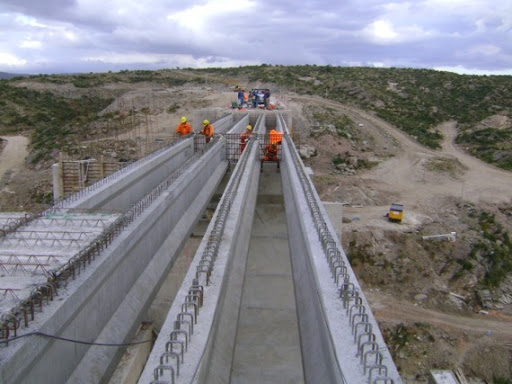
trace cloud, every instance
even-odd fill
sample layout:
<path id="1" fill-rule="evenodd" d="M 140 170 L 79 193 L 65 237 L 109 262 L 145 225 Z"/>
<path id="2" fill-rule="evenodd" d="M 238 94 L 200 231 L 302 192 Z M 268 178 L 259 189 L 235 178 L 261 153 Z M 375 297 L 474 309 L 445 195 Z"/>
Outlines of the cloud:
<path id="1" fill-rule="evenodd" d="M 512 1 L 503 1 L 491 4 L 486 0 L 426 0 L 404 1 L 367 0 L 363 3 L 352 0 L 334 2 L 330 0 L 315 0 L 271 2 L 267 0 L 152 0 L 151 5 L 139 0 L 3 0 L 0 4 L 0 52 L 9 53 L 0 57 L 0 71 L 5 67 L 13 68 L 34 73 L 45 71 L 108 71 L 124 66 L 128 68 L 154 69 L 158 67 L 188 66 L 192 67 L 242 65 L 246 63 L 344 65 L 359 63 L 363 65 L 406 66 L 428 68 L 457 67 L 493 71 L 511 69 L 512 47 L 509 43 L 512 26 Z"/>
<path id="2" fill-rule="evenodd" d="M 500 75 L 512 76 L 512 69 L 498 70 L 484 70 L 468 67 L 470 68 L 460 65 L 458 66 L 452 66 L 438 67 L 432 68 L 436 70 L 452 72 L 460 74 L 484 75 L 491 75 L 495 76 Z"/>
<path id="3" fill-rule="evenodd" d="M 43 45 L 42 45 L 41 41 L 30 40 L 26 40 L 22 42 L 21 41 L 20 47 L 23 48 L 34 49 L 38 49 L 42 48 Z"/>
<path id="4" fill-rule="evenodd" d="M 19 58 L 14 55 L 8 53 L 4 53 L 0 52 L 0 62 L 1 64 L 6 66 L 7 67 L 22 67 L 26 64 L 26 60 Z"/>
<path id="5" fill-rule="evenodd" d="M 480 45 L 472 47 L 469 49 L 468 54 L 472 56 L 482 55 L 485 56 L 495 56 L 500 54 L 502 50 L 501 48 L 495 45 L 491 44 L 483 44 L 485 45 Z"/>

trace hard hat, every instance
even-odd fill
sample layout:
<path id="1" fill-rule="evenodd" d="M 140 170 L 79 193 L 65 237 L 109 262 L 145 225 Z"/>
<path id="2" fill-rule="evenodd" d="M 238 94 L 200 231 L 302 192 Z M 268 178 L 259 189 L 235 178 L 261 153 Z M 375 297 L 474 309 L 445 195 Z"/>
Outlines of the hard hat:
<path id="1" fill-rule="evenodd" d="M 203 125 L 208 125 L 209 123 L 209 121 L 205 119 L 203 122 Z"/>
<path id="2" fill-rule="evenodd" d="M 252 126 L 251 125 L 247 125 L 246 128 L 248 130 L 252 131 Z"/>
<path id="3" fill-rule="evenodd" d="M 187 121 L 186 117 L 182 116 L 184 117 L 180 117 L 182 118 L 180 119 L 181 123 L 185 123 Z"/>

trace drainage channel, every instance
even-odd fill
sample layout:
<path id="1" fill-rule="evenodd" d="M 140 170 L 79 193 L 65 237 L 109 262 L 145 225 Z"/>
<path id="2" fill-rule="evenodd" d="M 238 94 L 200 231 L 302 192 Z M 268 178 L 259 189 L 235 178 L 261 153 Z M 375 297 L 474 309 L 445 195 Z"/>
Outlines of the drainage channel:
<path id="1" fill-rule="evenodd" d="M 258 195 L 250 240 L 237 329 L 230 382 L 235 383 L 275 382 L 284 383 L 295 383 L 304 382 L 301 350 L 290 255 L 288 243 L 288 233 L 283 198 L 281 174 L 276 172 L 274 164 L 266 164 L 260 176 Z"/>

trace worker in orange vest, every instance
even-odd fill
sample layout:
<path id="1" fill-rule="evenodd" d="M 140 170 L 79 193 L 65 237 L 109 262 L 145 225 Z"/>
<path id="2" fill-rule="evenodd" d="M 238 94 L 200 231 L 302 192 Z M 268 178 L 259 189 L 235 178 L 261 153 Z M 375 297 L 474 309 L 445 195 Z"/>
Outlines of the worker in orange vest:
<path id="1" fill-rule="evenodd" d="M 245 148 L 247 143 L 252 135 L 252 129 L 253 129 L 251 125 L 247 125 L 246 127 L 246 131 L 240 135 L 240 153 L 242 153 L 243 152 Z"/>
<path id="2" fill-rule="evenodd" d="M 187 118 L 183 116 L 180 120 L 180 125 L 179 123 L 176 128 L 176 132 L 180 138 L 181 137 L 182 137 L 194 132 L 193 131 L 192 126 L 187 122 Z"/>
<path id="3" fill-rule="evenodd" d="M 263 151 L 264 156 L 262 160 L 265 161 L 274 162 L 278 162 L 278 144 L 276 143 L 273 143 L 266 145 Z"/>
<path id="4" fill-rule="evenodd" d="M 214 134 L 214 128 L 212 124 L 207 120 L 205 119 L 203 122 L 203 127 L 201 131 L 201 135 L 202 133 L 205 137 L 205 142 L 208 143 L 210 141 Z"/>

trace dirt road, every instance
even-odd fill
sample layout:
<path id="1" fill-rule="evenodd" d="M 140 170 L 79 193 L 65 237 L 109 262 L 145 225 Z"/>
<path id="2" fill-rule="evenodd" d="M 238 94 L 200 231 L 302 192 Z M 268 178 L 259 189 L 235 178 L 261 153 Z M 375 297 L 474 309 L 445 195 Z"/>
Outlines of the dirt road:
<path id="1" fill-rule="evenodd" d="M 7 136 L 1 138 L 7 142 L 6 146 L 0 154 L 0 180 L 7 171 L 12 171 L 11 175 L 20 171 L 23 166 L 27 153 L 28 138 L 21 136 Z"/>
<path id="2" fill-rule="evenodd" d="M 457 314 L 453 314 L 427 309 L 409 302 L 398 300 L 389 295 L 373 290 L 365 293 L 374 314 L 377 319 L 382 322 L 393 323 L 410 323 L 421 322 L 440 327 L 446 330 L 457 330 L 466 332 L 475 335 L 487 335 L 502 341 L 507 340 L 512 344 L 512 316 L 498 312 L 490 312 L 486 315 L 482 314 L 476 314 L 473 316 L 468 316 Z"/>
<path id="3" fill-rule="evenodd" d="M 452 156 L 462 163 L 467 169 L 461 177 L 463 189 L 463 198 L 476 203 L 483 201 L 494 203 L 508 203 L 512 202 L 512 173 L 498 168 L 484 162 L 463 152 L 455 145 L 454 141 L 457 135 L 456 122 L 446 122 L 438 127 L 443 134 L 445 138 L 442 144 L 442 155 L 448 156 Z"/>
<path id="4" fill-rule="evenodd" d="M 378 191 L 374 195 L 387 197 L 387 199 L 370 198 L 366 200 L 373 200 L 373 204 L 358 204 L 354 206 L 349 205 L 344 208 L 344 216 L 358 218 L 344 228 L 348 231 L 371 227 L 396 228 L 396 225 L 388 223 L 384 216 L 392 202 L 403 203 L 406 208 L 403 224 L 399 230 L 409 231 L 422 224 L 432 220 L 430 216 L 431 207 L 439 205 L 439 201 L 448 197 L 460 198 L 465 201 L 475 204 L 483 202 L 491 204 L 512 203 L 512 172 L 505 171 L 483 162 L 461 151 L 454 143 L 457 132 L 455 122 L 446 122 L 436 127 L 445 135 L 441 150 L 433 150 L 422 146 L 406 134 L 377 117 L 356 108 L 314 97 L 294 96 L 292 100 L 300 102 L 312 103 L 337 110 L 349 116 L 358 124 L 358 128 L 373 138 L 373 151 L 378 154 L 384 152 L 393 156 L 380 162 L 379 166 L 356 176 L 359 180 L 354 187 L 362 195 L 374 191 Z"/>
<path id="5" fill-rule="evenodd" d="M 444 137 L 441 150 L 435 151 L 419 145 L 406 135 L 390 125 L 370 115 L 352 108 L 345 108 L 353 113 L 357 113 L 371 127 L 373 126 L 379 130 L 383 129 L 398 141 L 399 149 L 395 157 L 382 163 L 379 167 L 361 176 L 366 179 L 371 179 L 383 184 L 384 188 L 394 192 L 398 191 L 404 203 L 413 206 L 421 202 L 427 203 L 432 198 L 438 196 L 455 196 L 476 204 L 483 201 L 490 203 L 512 202 L 512 173 L 497 168 L 481 161 L 461 151 L 454 143 L 457 132 L 456 127 L 456 122 L 446 122 L 437 127 L 443 133 Z M 439 161 L 448 161 L 455 158 L 461 165 L 455 164 L 452 172 L 441 171 L 429 170 L 429 164 Z"/>

